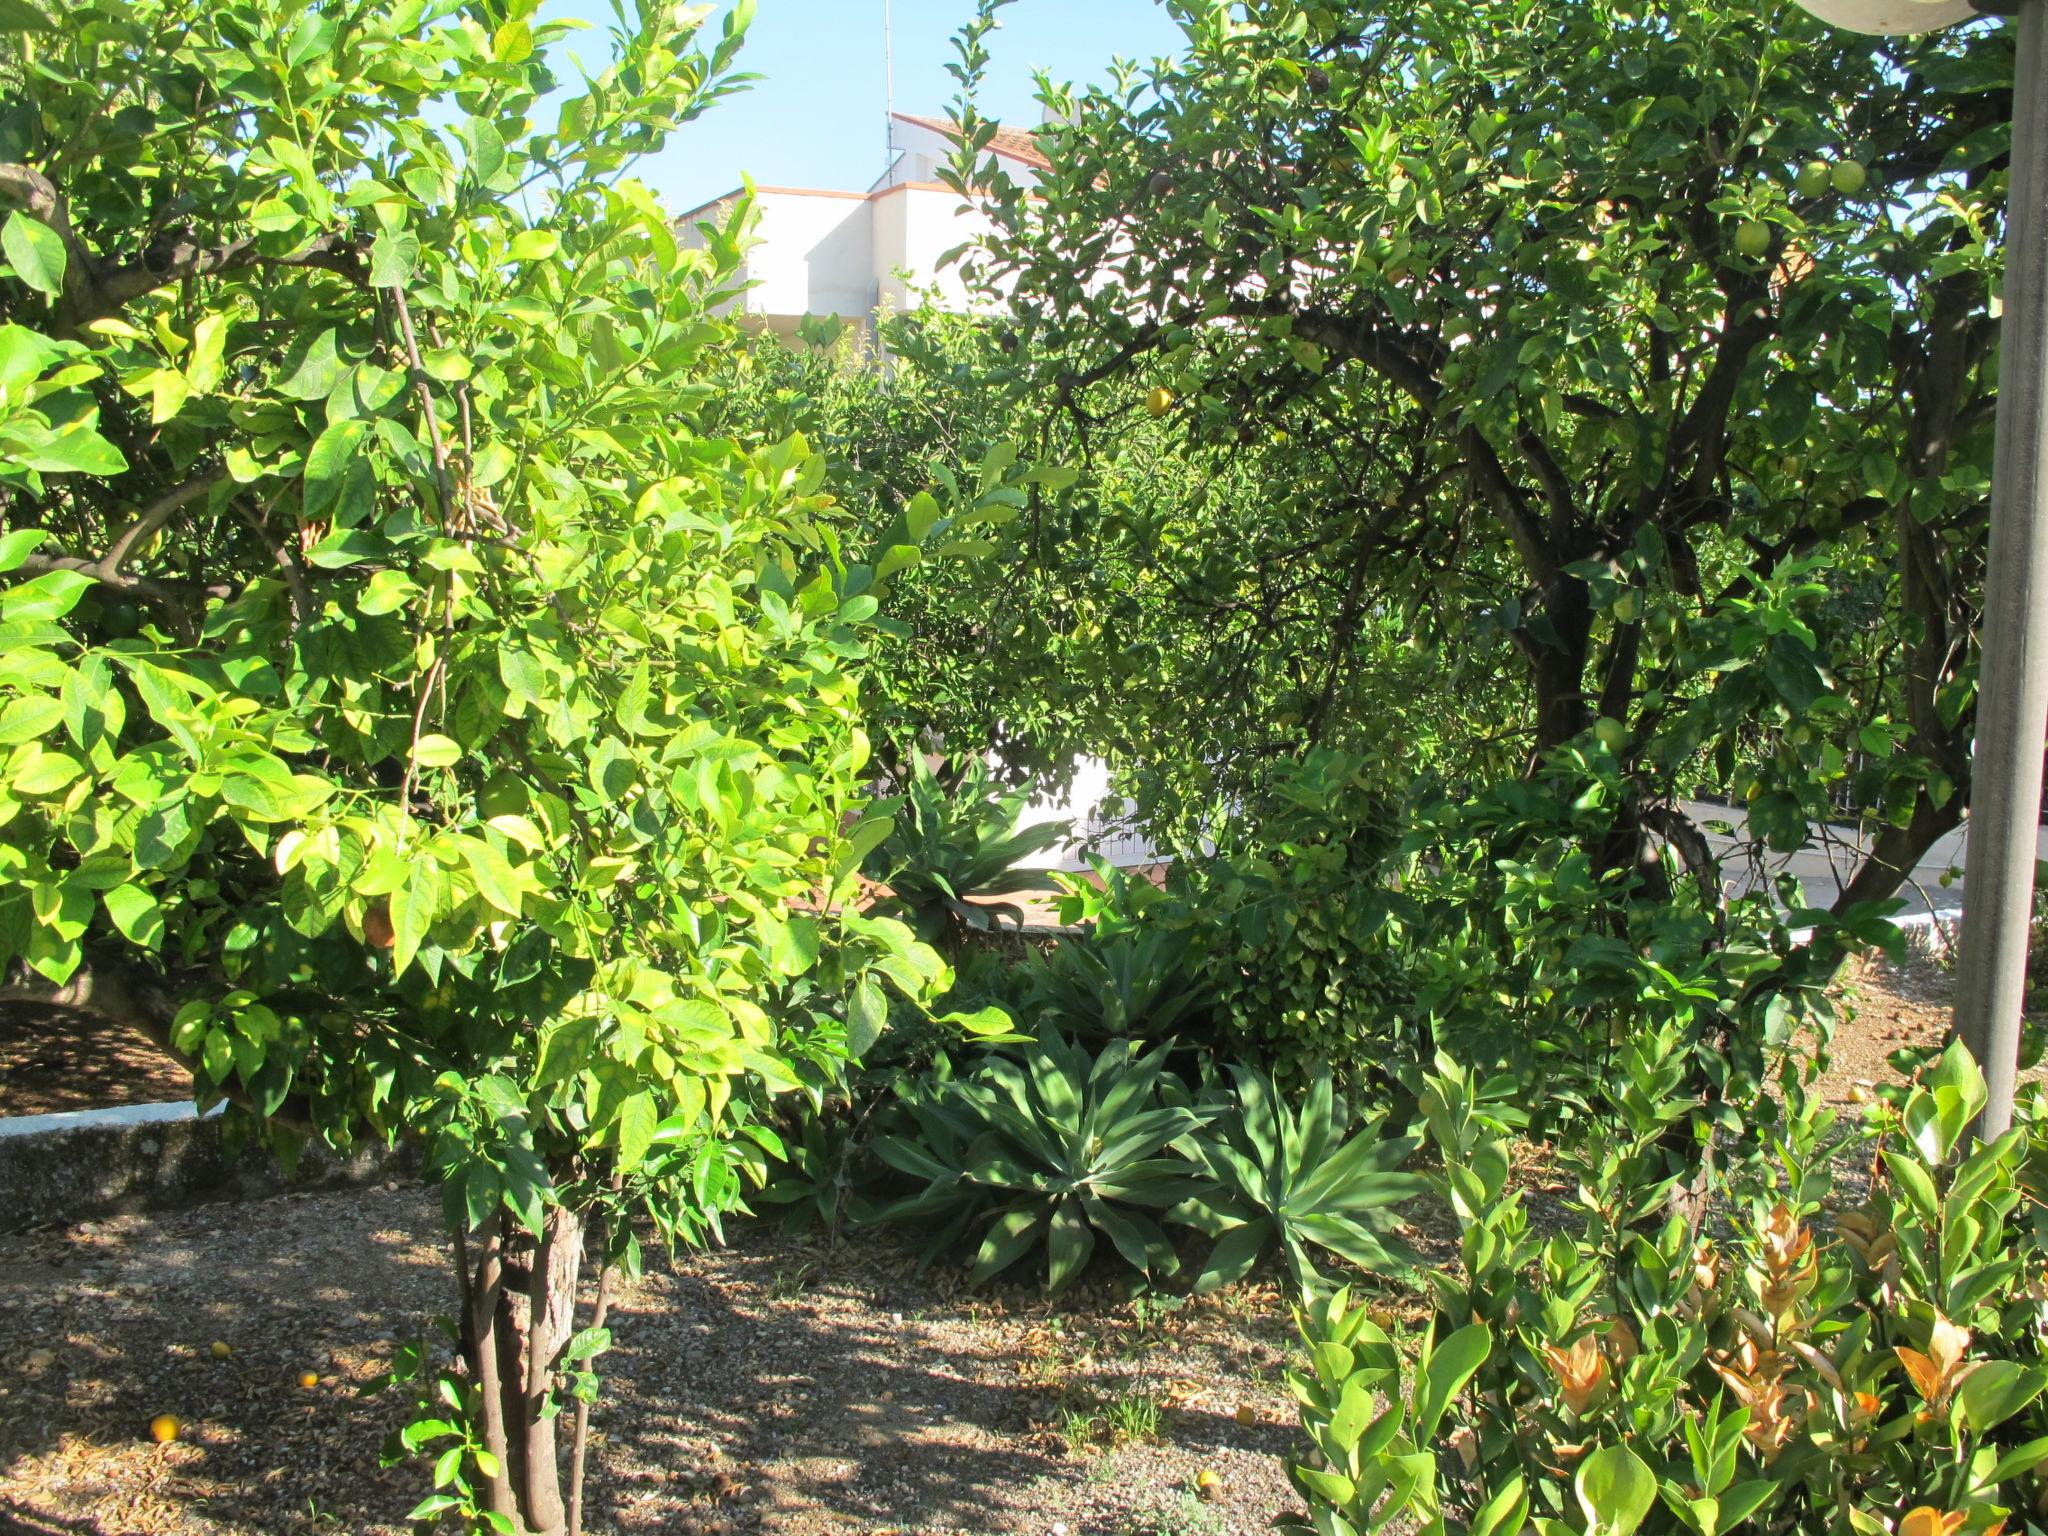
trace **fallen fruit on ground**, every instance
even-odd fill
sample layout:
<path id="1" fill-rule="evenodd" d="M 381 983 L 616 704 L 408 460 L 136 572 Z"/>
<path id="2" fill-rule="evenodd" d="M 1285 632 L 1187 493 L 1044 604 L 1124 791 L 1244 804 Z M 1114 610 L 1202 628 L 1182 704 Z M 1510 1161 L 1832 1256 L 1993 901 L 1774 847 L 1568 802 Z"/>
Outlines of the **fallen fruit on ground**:
<path id="1" fill-rule="evenodd" d="M 210 1345 L 210 1353 L 215 1360 L 224 1360 L 230 1357 L 232 1352 L 231 1347 L 226 1341 L 216 1340 Z"/>
<path id="2" fill-rule="evenodd" d="M 167 1444 L 178 1438 L 182 1425 L 174 1415 L 164 1414 L 151 1419 L 149 1426 L 149 1434 L 156 1443 Z"/>
<path id="3" fill-rule="evenodd" d="M 1198 1494 L 1205 1499 L 1214 1499 L 1222 1485 L 1222 1479 L 1214 1469 L 1205 1467 L 1197 1474 L 1196 1485 Z"/>
<path id="4" fill-rule="evenodd" d="M 1242 1427 L 1253 1427 L 1257 1421 L 1257 1413 L 1249 1403 L 1240 1403 L 1237 1407 L 1235 1415 L 1237 1424 Z"/>
<path id="5" fill-rule="evenodd" d="M 304 1389 L 312 1389 L 320 1383 L 317 1373 L 310 1370 L 300 1372 L 298 1379 L 298 1385 Z"/>

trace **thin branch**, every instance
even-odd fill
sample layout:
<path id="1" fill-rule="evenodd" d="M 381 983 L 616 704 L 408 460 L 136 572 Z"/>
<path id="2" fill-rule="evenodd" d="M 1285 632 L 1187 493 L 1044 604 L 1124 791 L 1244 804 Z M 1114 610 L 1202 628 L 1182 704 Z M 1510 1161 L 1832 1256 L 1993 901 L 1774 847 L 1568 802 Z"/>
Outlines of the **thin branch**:
<path id="1" fill-rule="evenodd" d="M 185 482 L 146 505 L 112 542 L 99 563 L 99 578 L 112 584 L 118 579 L 124 566 L 144 540 L 153 534 L 179 510 L 208 493 L 227 476 L 225 468 L 216 466 Z"/>
<path id="2" fill-rule="evenodd" d="M 389 289 L 399 321 L 414 388 L 421 405 L 429 435 L 437 488 L 441 504 L 444 531 L 452 528 L 455 508 L 446 447 L 442 437 L 436 409 L 421 358 L 409 307 L 402 287 L 394 286 Z"/>

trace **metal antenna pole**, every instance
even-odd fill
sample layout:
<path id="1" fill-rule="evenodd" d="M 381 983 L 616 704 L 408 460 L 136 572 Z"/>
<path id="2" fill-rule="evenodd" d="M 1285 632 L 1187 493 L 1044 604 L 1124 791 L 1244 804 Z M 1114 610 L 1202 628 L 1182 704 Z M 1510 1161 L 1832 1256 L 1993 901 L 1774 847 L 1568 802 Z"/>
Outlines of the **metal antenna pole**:
<path id="1" fill-rule="evenodd" d="M 893 35 L 892 0 L 882 0 L 884 40 L 885 75 L 885 174 L 894 164 L 893 125 L 894 119 L 893 96 Z"/>
<path id="2" fill-rule="evenodd" d="M 2048 708 L 2048 26 L 2048 0 L 2021 0 L 2018 10 L 2018 57 L 2007 205 L 2004 294 L 1987 569 L 1961 941 L 1954 1009 L 1954 1027 L 1985 1073 L 1989 1093 L 1979 1132 L 1988 1139 L 2004 1132 L 2011 1123 L 2030 936 Z"/>

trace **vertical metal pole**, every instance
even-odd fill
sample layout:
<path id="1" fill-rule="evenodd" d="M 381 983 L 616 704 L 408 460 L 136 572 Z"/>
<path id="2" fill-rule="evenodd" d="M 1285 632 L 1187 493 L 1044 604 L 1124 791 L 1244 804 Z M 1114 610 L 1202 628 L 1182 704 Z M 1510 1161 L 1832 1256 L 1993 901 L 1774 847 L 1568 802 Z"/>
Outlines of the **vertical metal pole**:
<path id="1" fill-rule="evenodd" d="M 1990 1094 L 1979 1131 L 1988 1139 L 2011 1124 L 2029 940 L 2048 706 L 2048 10 L 2048 0 L 2020 0 L 1991 513 L 1959 969 L 1956 982 L 1954 1028 L 1984 1070 Z"/>

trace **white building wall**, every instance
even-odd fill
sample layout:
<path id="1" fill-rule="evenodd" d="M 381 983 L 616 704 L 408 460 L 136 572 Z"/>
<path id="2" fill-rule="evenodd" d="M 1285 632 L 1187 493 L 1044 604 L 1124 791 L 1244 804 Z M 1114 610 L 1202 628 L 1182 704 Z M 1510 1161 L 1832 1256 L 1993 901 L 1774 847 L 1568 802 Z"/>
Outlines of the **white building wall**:
<path id="1" fill-rule="evenodd" d="M 873 206 L 860 195 L 770 190 L 757 194 L 756 243 L 746 255 L 745 274 L 751 285 L 741 301 L 744 314 L 767 317 L 800 317 L 807 314 L 865 317 L 879 299 L 870 257 L 873 247 Z"/>

